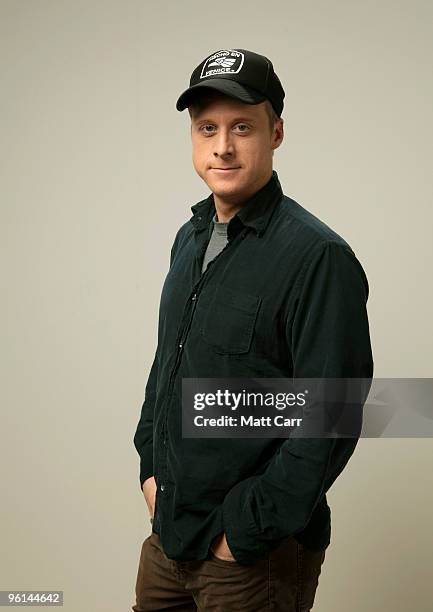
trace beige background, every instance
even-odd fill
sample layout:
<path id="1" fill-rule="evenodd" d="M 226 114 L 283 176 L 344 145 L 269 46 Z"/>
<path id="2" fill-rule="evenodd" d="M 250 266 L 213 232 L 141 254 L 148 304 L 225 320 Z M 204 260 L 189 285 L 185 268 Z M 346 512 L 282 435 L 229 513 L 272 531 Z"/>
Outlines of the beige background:
<path id="1" fill-rule="evenodd" d="M 138 481 L 138 457 L 132 443 L 155 344 L 159 293 L 168 265 L 170 248 L 178 226 L 191 216 L 190 206 L 209 194 L 191 165 L 188 114 L 175 111 L 175 100 L 187 86 L 191 71 L 209 52 L 226 47 L 244 47 L 270 56 L 286 90 L 285 141 L 273 158 L 284 190 L 347 239 L 365 268 L 370 284 L 369 312 L 376 377 L 432 377 L 432 240 L 432 3 L 427 1 L 236 2 L 100 0 L 4 0 L 0 1 L 1 123 L 1 266 L 2 290 L 1 479 L 2 483 L 0 589 L 64 589 L 66 612 L 113 612 L 131 610 L 140 545 L 151 529 Z M 432 440 L 363 440 L 329 495 L 333 520 L 333 535 L 316 598 L 318 612 L 429 612 L 433 595 Z"/>

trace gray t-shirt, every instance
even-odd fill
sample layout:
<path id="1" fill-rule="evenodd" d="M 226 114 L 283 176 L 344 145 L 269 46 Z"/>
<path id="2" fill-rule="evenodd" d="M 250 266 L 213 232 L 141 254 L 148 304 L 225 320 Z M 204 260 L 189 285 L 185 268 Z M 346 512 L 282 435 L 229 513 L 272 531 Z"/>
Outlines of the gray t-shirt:
<path id="1" fill-rule="evenodd" d="M 216 220 L 217 216 L 215 212 L 211 225 L 213 225 L 211 236 L 204 256 L 202 267 L 202 273 L 204 272 L 209 262 L 216 257 L 221 250 L 226 246 L 227 242 L 227 229 L 228 223 L 219 222 Z"/>

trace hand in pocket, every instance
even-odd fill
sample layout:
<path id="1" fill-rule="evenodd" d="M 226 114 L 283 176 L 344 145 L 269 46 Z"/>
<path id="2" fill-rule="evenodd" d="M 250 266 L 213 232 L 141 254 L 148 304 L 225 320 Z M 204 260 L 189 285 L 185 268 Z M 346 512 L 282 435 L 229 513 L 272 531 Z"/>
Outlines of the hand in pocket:
<path id="1" fill-rule="evenodd" d="M 153 520 L 154 514 L 155 503 L 156 493 L 156 481 L 153 475 L 144 481 L 142 489 L 148 508 L 151 519 Z"/>
<path id="2" fill-rule="evenodd" d="M 232 554 L 227 542 L 226 537 L 224 532 L 218 535 L 213 541 L 210 547 L 211 550 L 217 558 L 228 561 L 237 561 Z"/>

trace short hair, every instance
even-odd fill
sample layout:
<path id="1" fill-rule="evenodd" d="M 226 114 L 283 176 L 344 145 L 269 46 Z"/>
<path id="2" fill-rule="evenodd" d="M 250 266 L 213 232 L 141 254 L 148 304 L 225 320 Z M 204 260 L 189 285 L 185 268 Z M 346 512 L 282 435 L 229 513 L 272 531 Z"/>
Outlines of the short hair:
<path id="1" fill-rule="evenodd" d="M 275 124 L 280 118 L 275 111 L 270 101 L 266 99 L 265 109 L 267 113 L 271 130 L 273 130 Z"/>
<path id="2" fill-rule="evenodd" d="M 196 92 L 194 97 L 188 107 L 188 111 L 191 118 L 193 111 L 200 111 L 205 106 L 207 102 L 214 100 L 214 99 L 223 96 L 227 95 L 215 90 L 210 90 L 208 89 L 204 91 Z M 271 131 L 273 130 L 275 124 L 280 118 L 275 111 L 270 101 L 265 99 L 265 108 L 268 118 Z"/>

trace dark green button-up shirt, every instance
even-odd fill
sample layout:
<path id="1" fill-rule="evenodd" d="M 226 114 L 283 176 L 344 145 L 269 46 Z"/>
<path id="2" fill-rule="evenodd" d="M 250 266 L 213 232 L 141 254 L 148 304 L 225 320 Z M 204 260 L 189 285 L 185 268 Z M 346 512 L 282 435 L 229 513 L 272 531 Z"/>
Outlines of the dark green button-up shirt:
<path id="1" fill-rule="evenodd" d="M 312 550 L 324 550 L 330 543 L 330 511 L 325 494 L 351 457 L 358 440 L 354 438 L 202 438 L 182 438 L 182 378 L 293 378 L 372 378 L 373 364 L 366 306 L 369 288 L 365 272 L 347 241 L 294 200 L 284 195 L 275 170 L 270 179 L 228 223 L 228 243 L 201 274 L 202 264 L 210 234 L 209 230 L 215 210 L 213 194 L 191 207 L 193 215 L 177 232 L 171 252 L 170 267 L 162 289 L 158 327 L 158 344 L 146 386 L 144 402 L 133 442 L 140 456 L 140 484 L 154 474 L 157 488 L 153 530 L 159 533 L 166 557 L 180 561 L 206 559 L 212 539 L 224 531 L 231 551 L 238 563 L 248 565 L 265 556 L 290 535 Z"/>

